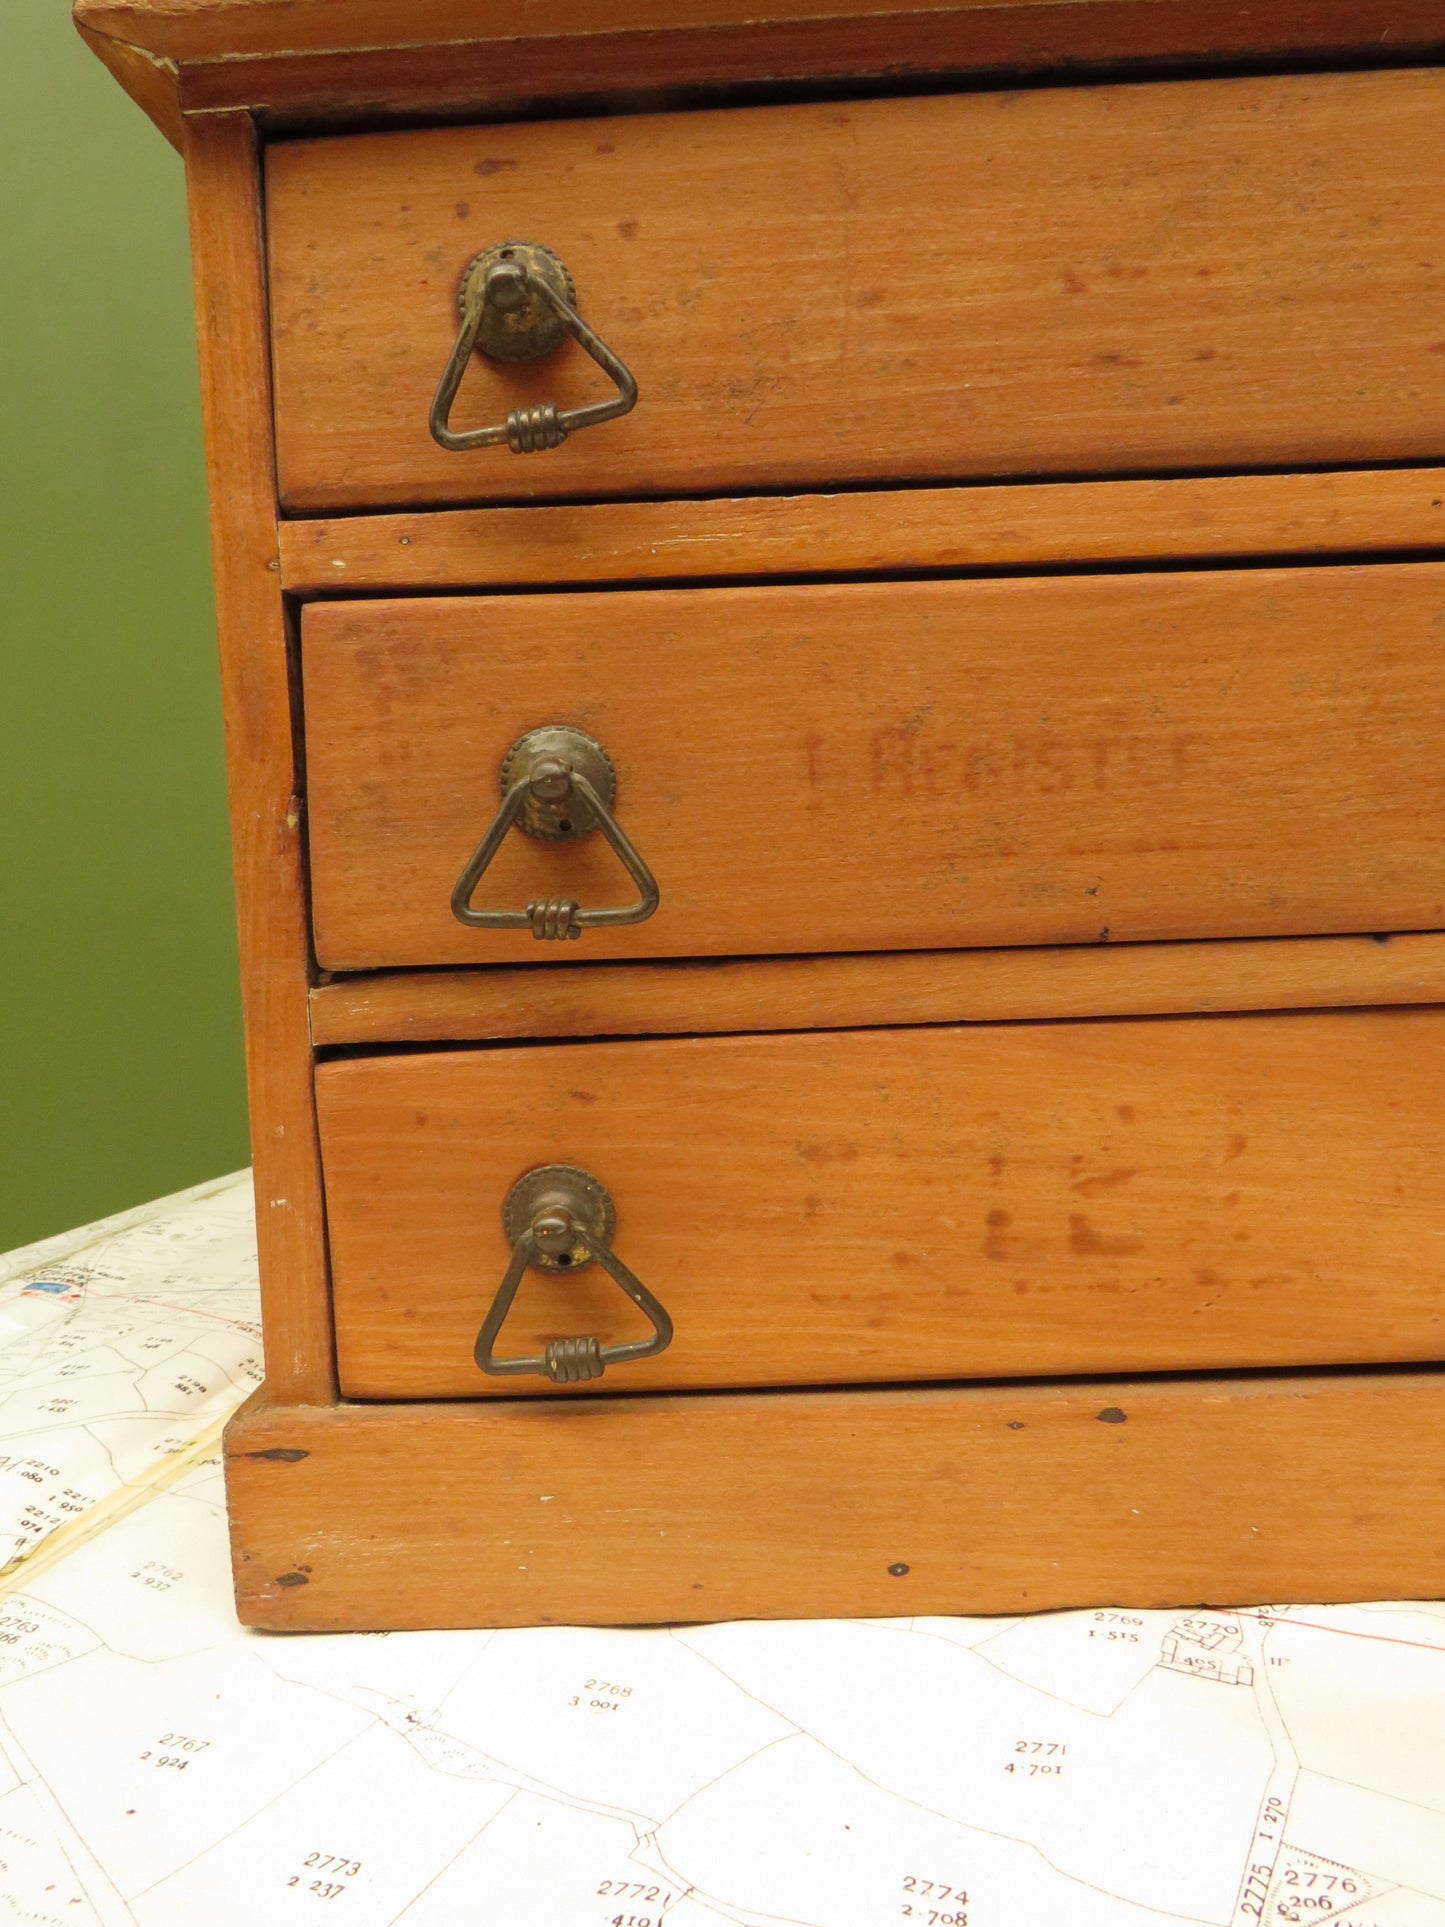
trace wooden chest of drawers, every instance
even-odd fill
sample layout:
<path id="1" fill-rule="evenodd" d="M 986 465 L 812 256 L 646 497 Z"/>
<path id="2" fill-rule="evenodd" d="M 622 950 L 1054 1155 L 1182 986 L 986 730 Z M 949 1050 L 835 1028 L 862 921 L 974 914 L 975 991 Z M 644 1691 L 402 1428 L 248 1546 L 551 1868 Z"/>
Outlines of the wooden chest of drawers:
<path id="1" fill-rule="evenodd" d="M 1445 1573 L 1445 85 L 1439 17 L 1407 2 L 1230 13 L 1188 1 L 786 9 L 527 8 L 456 0 L 80 0 L 81 31 L 184 150 L 190 185 L 247 1019 L 268 1382 L 227 1436 L 238 1606 L 247 1623 L 283 1629 L 956 1611 L 1436 1593 Z"/>

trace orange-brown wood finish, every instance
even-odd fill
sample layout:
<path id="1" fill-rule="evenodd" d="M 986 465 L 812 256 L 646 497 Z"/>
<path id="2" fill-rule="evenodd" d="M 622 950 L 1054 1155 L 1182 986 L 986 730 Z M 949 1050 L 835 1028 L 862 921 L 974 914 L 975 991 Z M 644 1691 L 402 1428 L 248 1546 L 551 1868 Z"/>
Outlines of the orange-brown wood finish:
<path id="1" fill-rule="evenodd" d="M 282 144 L 267 150 L 268 223 L 281 498 L 290 510 L 564 495 L 651 495 L 851 480 L 1433 458 L 1445 443 L 1437 316 L 1445 283 L 1445 165 L 1436 135 L 1445 106 L 1445 75 L 1427 70 L 1026 91 L 497 126 Z M 634 369 L 643 397 L 633 414 L 520 463 L 505 451 L 445 452 L 428 435 L 427 411 L 456 329 L 455 287 L 471 255 L 510 236 L 551 246 L 574 274 L 583 313 Z M 461 425 L 501 420 L 511 407 L 600 395 L 600 371 L 571 343 L 541 364 L 477 365 L 457 401 Z"/>
<path id="2" fill-rule="evenodd" d="M 187 131 L 186 156 L 232 828 L 267 1378 L 274 1399 L 326 1400 L 335 1386 L 307 1012 L 309 939 L 286 629 L 275 546 L 274 485 L 255 137 L 245 115 L 194 123 Z"/>
<path id="3" fill-rule="evenodd" d="M 741 20 L 726 6 L 609 7 L 604 27 L 589 4 L 579 10 L 587 30 L 569 34 L 561 7 L 479 10 L 468 0 L 446 0 L 435 8 L 391 0 L 364 8 L 339 0 L 75 0 L 80 29 L 121 81 L 170 136 L 181 113 L 253 108 L 272 125 L 308 126 L 370 122 L 382 115 L 489 115 L 623 92 L 631 101 L 746 83 L 787 86 L 871 76 L 888 85 L 916 75 L 1149 63 L 1265 55 L 1424 53 L 1445 43 L 1437 0 L 1256 0 L 1245 10 L 1234 0 L 990 0 L 935 5 L 875 0 L 842 7 L 748 4 Z"/>
<path id="4" fill-rule="evenodd" d="M 969 946 L 1445 927 L 1445 773 L 1437 721 L 1445 706 L 1445 564 L 751 588 L 311 604 L 303 620 L 311 870 L 317 955 L 325 968 Z M 512 741 L 541 723 L 573 723 L 602 742 L 618 769 L 617 815 L 658 876 L 662 907 L 642 925 L 585 933 L 578 945 L 536 944 L 528 931 L 472 931 L 451 915 L 450 890 L 499 803 L 498 775 Z M 475 893 L 478 904 L 514 908 L 555 893 L 592 905 L 627 901 L 632 888 L 600 836 L 550 845 L 513 832 Z"/>
<path id="5" fill-rule="evenodd" d="M 611 1371 L 605 1389 L 802 1384 L 1434 1359 L 1445 1356 L 1445 1108 L 1440 1095 L 1445 1012 L 1430 1010 L 656 1040 L 347 1059 L 318 1067 L 317 1090 L 329 1209 L 341 1387 L 348 1396 L 391 1398 L 557 1393 L 545 1377 L 485 1378 L 472 1361 L 472 1343 L 510 1258 L 500 1213 L 508 1188 L 530 1167 L 564 1162 L 593 1172 L 616 1200 L 618 1254 L 671 1311 L 677 1334 L 667 1352 Z M 593 1333 L 612 1343 L 647 1335 L 645 1323 L 597 1266 L 582 1273 L 529 1273 L 497 1345 L 500 1355 L 538 1354 L 548 1338 Z"/>
<path id="6" fill-rule="evenodd" d="M 421 45 L 515 40 L 543 34 L 567 40 L 605 32 L 656 33 L 686 26 L 696 32 L 741 25 L 757 30 L 777 22 L 810 23 L 835 31 L 842 22 L 873 21 L 897 34 L 921 19 L 955 19 L 993 9 L 986 0 L 789 0 L 783 7 L 760 0 L 690 0 L 685 9 L 675 0 L 609 0 L 603 19 L 594 0 L 490 0 L 482 7 L 474 0 L 77 0 L 76 19 L 92 30 L 129 40 L 173 61 L 199 61 L 371 48 L 400 51 Z M 1337 40 L 1329 9 L 1274 2 L 1255 8 L 1270 24 L 1278 46 L 1367 45 L 1408 16 L 1405 9 L 1386 10 L 1356 1 L 1348 17 L 1355 32 Z M 1136 10 L 1189 33 L 1207 11 L 1196 0 L 1157 0 Z M 1177 51 L 1216 52 L 1215 43 L 1179 40 Z M 1090 3 L 1078 9 L 1090 28 L 1107 9 Z M 1033 11 L 1047 12 L 1046 0 L 1034 0 Z"/>
<path id="7" fill-rule="evenodd" d="M 580 1037 L 645 1033 L 710 1033 L 1403 1004 L 1445 1003 L 1445 933 L 1411 935 L 1115 945 L 635 964 L 360 974 L 326 981 L 311 991 L 311 1032 L 316 1046 Z"/>
<path id="8" fill-rule="evenodd" d="M 564 113 L 581 101 L 591 110 L 600 96 L 622 93 L 628 107 L 709 103 L 736 82 L 772 96 L 872 78 L 883 87 L 962 72 L 1011 77 L 1059 68 L 1106 77 L 1186 60 L 1196 69 L 1205 57 L 1224 63 L 1331 51 L 1377 61 L 1386 47 L 1393 62 L 1437 54 L 1445 41 L 1437 0 L 1262 0 L 1245 11 L 1233 0 L 1021 0 L 927 12 L 753 21 L 740 25 L 588 34 L 567 42 L 552 36 L 187 63 L 175 75 L 180 100 L 189 113 L 255 107 L 269 126 L 283 133 L 416 115 L 488 118 L 534 112 L 542 100 Z"/>
<path id="9" fill-rule="evenodd" d="M 1445 1380 L 1424 1372 L 846 1392 L 294 1410 L 253 1403 L 229 1429 L 227 1469 L 239 1614 L 245 1623 L 280 1631 L 857 1615 L 1006 1613 L 1062 1607 L 1435 1597 L 1445 1574 Z"/>
<path id="10" fill-rule="evenodd" d="M 282 0 L 78 0 L 86 40 L 188 157 L 245 994 L 268 1381 L 226 1440 L 238 1601 L 245 1622 L 278 1630 L 964 1611 L 1429 1594 L 1445 1589 L 1442 1357 L 1441 1042 L 1445 1014 L 1442 515 L 1445 74 L 1439 0 L 799 0 L 614 1 Z M 559 249 L 587 314 L 639 374 L 638 410 L 540 457 L 443 454 L 425 431 L 463 263 L 487 241 L 521 235 Z M 447 912 L 451 883 L 496 805 L 499 758 L 522 729 L 558 719 L 592 729 L 618 761 L 618 810 L 663 884 L 654 922 L 563 947 L 466 933 Z M 677 1315 L 674 1347 L 579 1394 L 478 1374 L 471 1342 L 507 1259 L 499 1204 L 522 1169 L 553 1156 L 592 1164 L 618 1200 L 616 1247 Z M 512 838 L 479 899 L 519 905 L 539 890 L 611 902 L 624 883 L 595 840 L 550 853 Z M 528 1273 L 501 1349 L 587 1328 L 624 1336 L 632 1313 L 594 1269 L 560 1287 Z M 469 369 L 459 420 L 602 391 L 571 349 L 538 370 Z M 1221 61 L 1334 53 L 1380 70 L 1225 77 Z M 284 595 L 308 601 L 304 669 Z M 1216 65 L 1167 83 L 1150 61 Z"/>
<path id="11" fill-rule="evenodd" d="M 793 575 L 978 569 L 1108 562 L 1445 548 L 1445 470 L 1428 468 L 850 492 L 837 494 L 416 512 L 283 522 L 279 529 L 283 587 L 299 595 L 709 578 L 776 572 Z"/>

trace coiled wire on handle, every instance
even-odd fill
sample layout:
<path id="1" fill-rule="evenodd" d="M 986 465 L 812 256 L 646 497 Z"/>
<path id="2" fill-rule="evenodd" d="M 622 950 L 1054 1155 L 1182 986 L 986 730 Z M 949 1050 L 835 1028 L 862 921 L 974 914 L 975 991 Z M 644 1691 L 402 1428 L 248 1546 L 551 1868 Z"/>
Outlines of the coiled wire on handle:
<path id="1" fill-rule="evenodd" d="M 595 1336 L 578 1336 L 551 1340 L 546 1343 L 544 1357 L 546 1375 L 553 1383 L 571 1383 L 600 1378 L 604 1371 L 601 1340 Z"/>
<path id="2" fill-rule="evenodd" d="M 533 938 L 537 940 L 563 940 L 580 938 L 581 926 L 576 920 L 579 907 L 578 900 L 562 898 L 532 900 L 527 906 L 527 915 L 530 920 Z"/>
<path id="3" fill-rule="evenodd" d="M 566 439 L 568 431 L 561 421 L 557 407 L 550 403 L 514 410 L 508 414 L 506 424 L 507 443 L 514 454 L 539 452 L 560 446 Z"/>

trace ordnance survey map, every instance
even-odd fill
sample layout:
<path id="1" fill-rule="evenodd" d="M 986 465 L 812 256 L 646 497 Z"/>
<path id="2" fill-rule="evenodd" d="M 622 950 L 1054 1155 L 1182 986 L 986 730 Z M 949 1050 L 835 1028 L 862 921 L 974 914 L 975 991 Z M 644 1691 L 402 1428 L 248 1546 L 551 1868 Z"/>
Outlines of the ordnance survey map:
<path id="1" fill-rule="evenodd" d="M 1281 1606 L 1237 1612 L 1084 1612 L 1031 1617 L 341 1636 L 243 1634 L 231 1609 L 216 1428 L 259 1369 L 249 1183 L 242 1175 L 0 1261 L 0 1531 L 9 1563 L 0 1587 L 0 1921 L 181 1927 L 336 1921 L 354 1927 L 774 1927 L 1147 1927 L 1348 1921 L 1352 1927 L 1445 1927 L 1445 1605 Z"/>

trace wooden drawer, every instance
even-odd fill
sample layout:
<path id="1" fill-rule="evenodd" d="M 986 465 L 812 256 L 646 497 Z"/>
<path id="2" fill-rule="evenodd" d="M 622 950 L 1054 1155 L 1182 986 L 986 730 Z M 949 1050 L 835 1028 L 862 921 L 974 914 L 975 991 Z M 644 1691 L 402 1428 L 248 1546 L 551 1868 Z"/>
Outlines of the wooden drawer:
<path id="1" fill-rule="evenodd" d="M 316 1072 L 342 1392 L 355 1397 L 457 1397 L 554 1390 L 544 1378 L 485 1378 L 472 1361 L 473 1340 L 510 1259 L 500 1213 L 507 1190 L 529 1167 L 562 1162 L 592 1171 L 616 1200 L 615 1252 L 671 1311 L 677 1336 L 662 1355 L 607 1372 L 602 1389 L 824 1383 L 1430 1359 L 1445 1353 L 1445 1119 L 1438 1101 L 1445 1012 L 1429 1010 L 867 1031 L 475 1050 L 331 1061 Z M 566 1277 L 529 1268 L 498 1348 L 506 1355 L 536 1352 L 547 1338 L 588 1333 L 619 1341 L 646 1334 L 647 1326 L 596 1267 Z"/>
<path id="2" fill-rule="evenodd" d="M 1445 75 L 1433 70 L 1172 82 L 469 127 L 274 144 L 265 158 L 280 496 L 289 509 L 580 495 L 648 495 L 852 481 L 1437 457 L 1445 442 L 1440 306 L 1445 287 Z M 642 395 L 635 412 L 520 463 L 503 448 L 451 454 L 430 439 L 427 413 L 457 328 L 456 291 L 467 262 L 488 245 L 519 239 L 551 247 L 574 275 L 581 312 L 633 369 Z M 596 366 L 571 342 L 539 364 L 473 363 L 458 398 L 456 424 L 469 428 L 547 400 L 569 407 L 611 392 Z"/>
<path id="3" fill-rule="evenodd" d="M 309 827 L 316 950 L 324 967 L 837 951 L 1439 928 L 1445 921 L 1445 564 L 313 604 L 302 623 Z M 535 943 L 526 930 L 470 930 L 451 915 L 450 891 L 499 804 L 499 771 L 514 739 L 542 723 L 574 724 L 602 742 L 617 767 L 617 816 L 658 877 L 662 905 L 650 920 L 625 929 L 587 929 L 579 943 Z M 475 894 L 478 905 L 516 908 L 556 893 L 604 906 L 636 894 L 600 835 L 550 844 L 513 830 Z"/>

